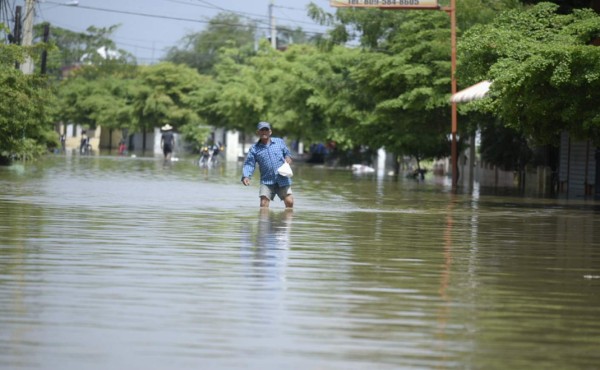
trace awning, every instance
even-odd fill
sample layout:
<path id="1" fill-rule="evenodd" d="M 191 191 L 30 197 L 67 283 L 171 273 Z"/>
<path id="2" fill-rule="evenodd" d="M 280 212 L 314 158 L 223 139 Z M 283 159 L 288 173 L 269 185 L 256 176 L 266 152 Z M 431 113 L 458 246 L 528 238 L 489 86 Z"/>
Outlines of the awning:
<path id="1" fill-rule="evenodd" d="M 452 95 L 451 102 L 456 103 L 460 103 L 467 102 L 483 98 L 487 93 L 492 82 L 487 80 L 478 83 L 460 91 Z"/>

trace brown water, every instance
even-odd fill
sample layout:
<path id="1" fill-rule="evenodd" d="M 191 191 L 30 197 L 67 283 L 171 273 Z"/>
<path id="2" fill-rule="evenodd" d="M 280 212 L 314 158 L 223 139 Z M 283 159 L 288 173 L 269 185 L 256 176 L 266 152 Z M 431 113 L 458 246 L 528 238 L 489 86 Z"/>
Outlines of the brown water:
<path id="1" fill-rule="evenodd" d="M 428 178 L 423 183 L 374 175 L 354 176 L 350 171 L 295 165 L 295 209 L 289 213 L 278 200 L 268 212 L 259 212 L 257 182 L 247 188 L 239 184 L 240 165 L 232 164 L 216 169 L 199 169 L 189 159 L 164 165 L 159 158 L 54 157 L 37 164 L 0 169 L 0 369 L 414 369 L 600 369 L 600 203 L 490 195 L 479 189 L 453 194 L 441 179 Z"/>

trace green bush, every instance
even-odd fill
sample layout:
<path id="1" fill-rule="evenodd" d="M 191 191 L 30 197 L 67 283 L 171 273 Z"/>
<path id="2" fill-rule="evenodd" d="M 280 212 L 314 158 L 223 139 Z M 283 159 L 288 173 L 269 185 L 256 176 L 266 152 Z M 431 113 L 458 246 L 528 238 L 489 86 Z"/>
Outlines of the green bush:
<path id="1" fill-rule="evenodd" d="M 6 164 L 15 159 L 28 160 L 35 159 L 47 151 L 49 145 L 56 145 L 56 134 L 53 134 L 53 111 L 56 99 L 52 89 L 47 80 L 44 76 L 23 74 L 19 69 L 15 68 L 15 64 L 22 63 L 26 54 L 34 50 L 16 45 L 10 45 L 0 44 L 0 164 Z"/>

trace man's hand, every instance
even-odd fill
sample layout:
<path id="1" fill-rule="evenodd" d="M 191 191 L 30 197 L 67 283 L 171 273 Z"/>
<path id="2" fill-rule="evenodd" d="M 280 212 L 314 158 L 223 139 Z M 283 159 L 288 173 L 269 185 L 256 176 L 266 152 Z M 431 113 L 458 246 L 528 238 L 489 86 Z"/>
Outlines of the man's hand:
<path id="1" fill-rule="evenodd" d="M 242 180 L 242 183 L 246 186 L 250 185 L 250 179 L 246 177 L 245 176 Z"/>
<path id="2" fill-rule="evenodd" d="M 290 157 L 286 157 L 285 160 L 288 164 L 291 164 L 292 162 L 292 158 Z"/>

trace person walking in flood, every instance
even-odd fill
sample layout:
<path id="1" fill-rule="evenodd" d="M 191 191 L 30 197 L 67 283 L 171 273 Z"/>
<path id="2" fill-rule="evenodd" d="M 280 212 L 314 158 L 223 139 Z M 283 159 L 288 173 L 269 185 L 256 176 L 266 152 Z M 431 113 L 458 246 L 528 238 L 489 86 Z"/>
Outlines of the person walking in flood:
<path id="1" fill-rule="evenodd" d="M 164 125 L 166 126 L 161 127 L 161 131 L 163 132 L 161 136 L 161 148 L 163 151 L 165 161 L 171 160 L 171 156 L 175 146 L 175 139 L 174 135 L 172 131 L 173 127 L 169 124 Z"/>
<path id="2" fill-rule="evenodd" d="M 80 154 L 90 154 L 90 149 L 89 140 L 90 140 L 86 130 L 83 130 L 82 133 L 80 143 Z"/>
<path id="3" fill-rule="evenodd" d="M 257 129 L 258 141 L 250 148 L 243 165 L 241 182 L 246 186 L 250 185 L 250 180 L 258 164 L 260 171 L 260 186 L 259 195 L 261 208 L 268 208 L 271 200 L 277 195 L 284 203 L 286 208 L 292 208 L 294 201 L 291 188 L 291 171 L 277 171 L 285 164 L 289 165 L 292 161 L 291 154 L 283 139 L 272 137 L 271 125 L 267 122 L 258 122 Z"/>

